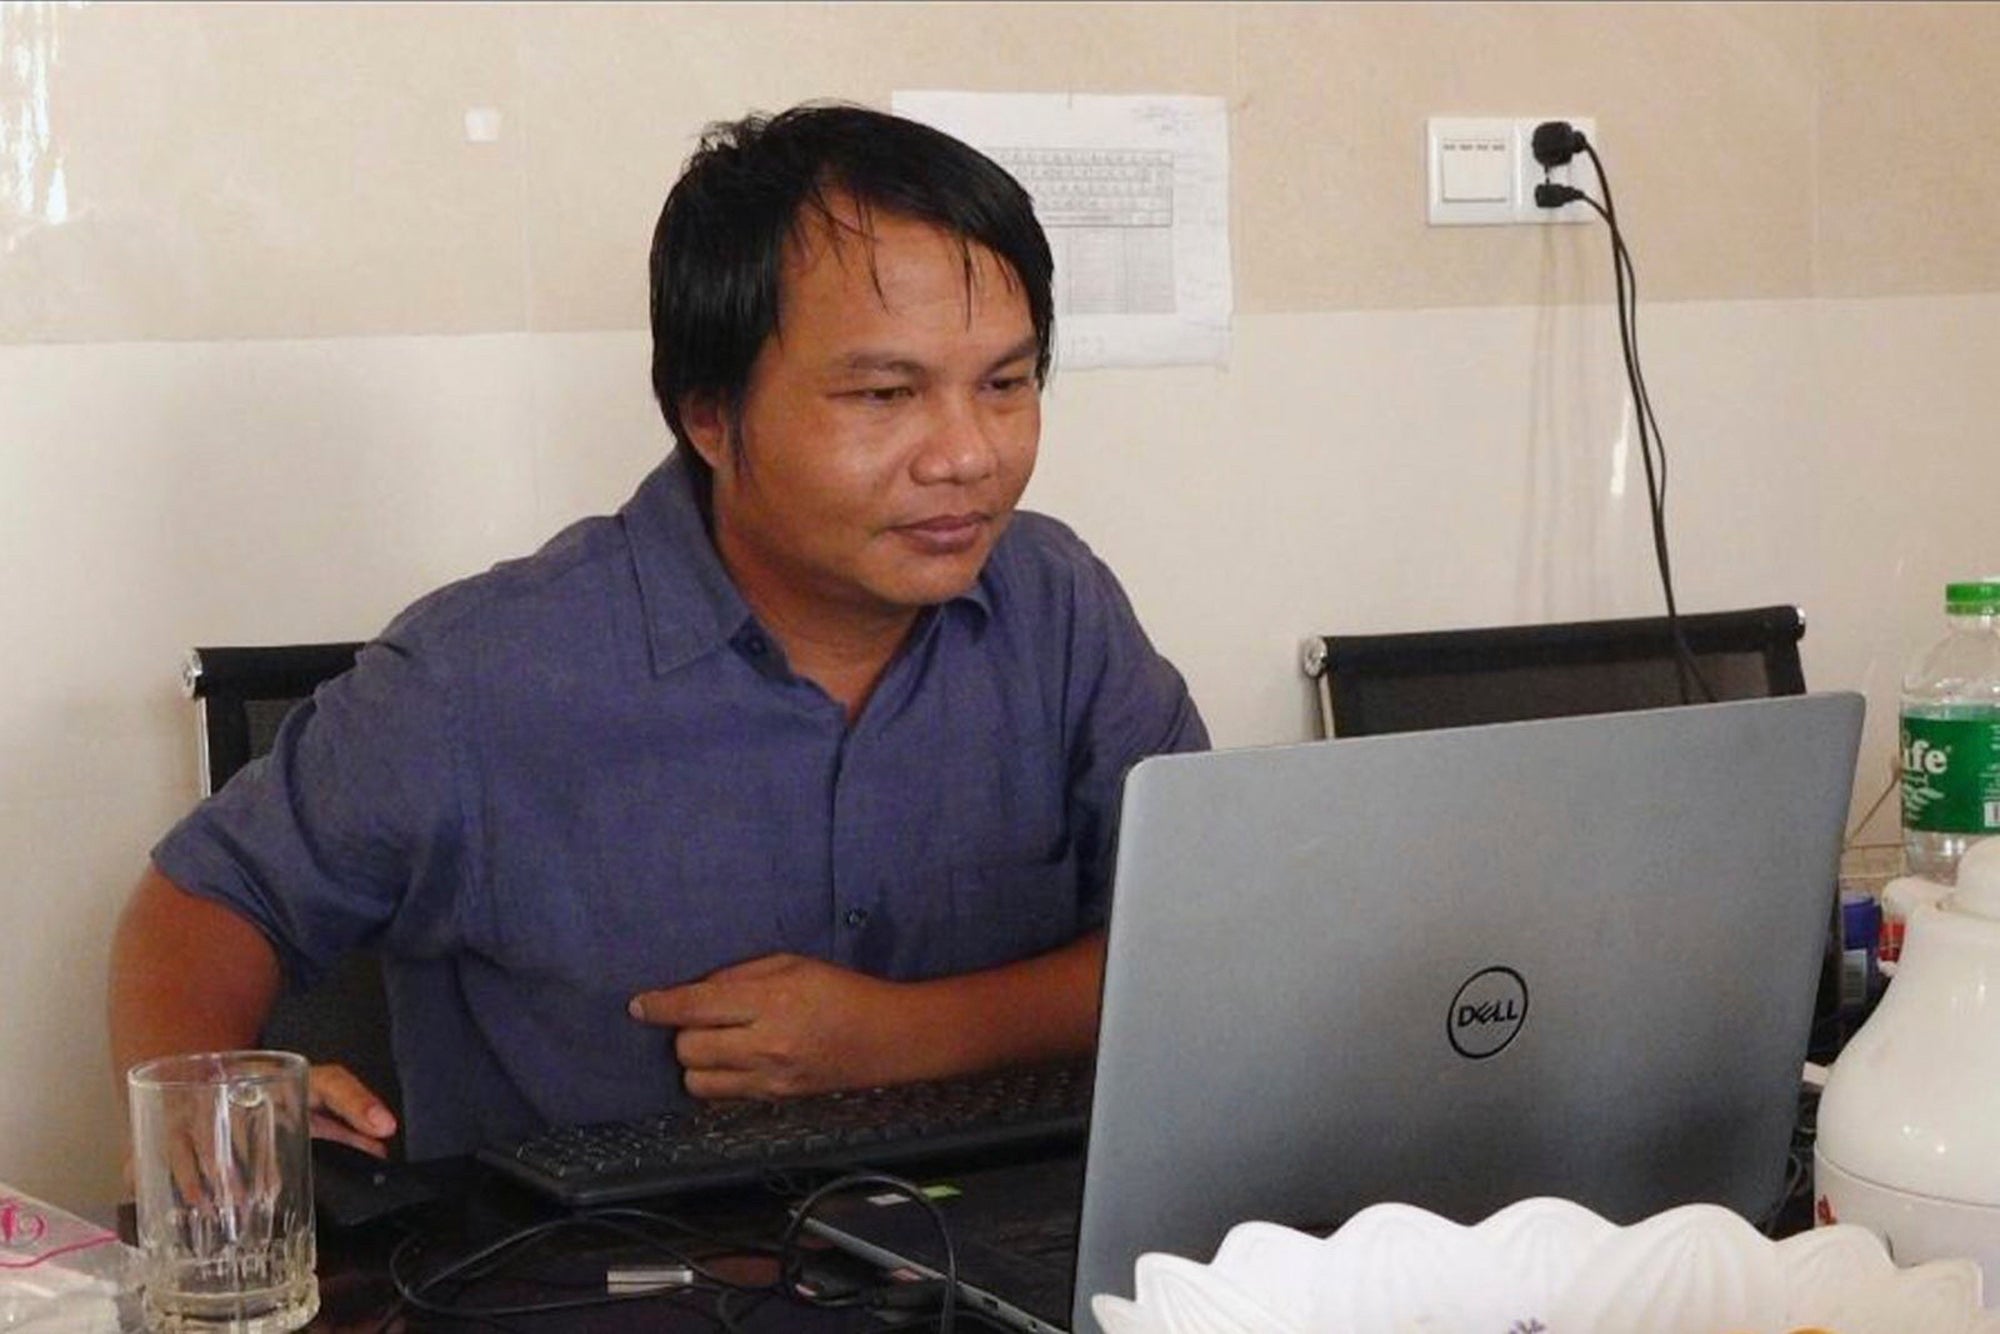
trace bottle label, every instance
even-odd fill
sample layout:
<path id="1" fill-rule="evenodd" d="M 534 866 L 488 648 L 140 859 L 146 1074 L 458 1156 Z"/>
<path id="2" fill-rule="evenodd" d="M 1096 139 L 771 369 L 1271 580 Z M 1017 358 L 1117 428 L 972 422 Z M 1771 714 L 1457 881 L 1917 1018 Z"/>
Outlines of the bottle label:
<path id="1" fill-rule="evenodd" d="M 1904 828 L 1931 832 L 2000 833 L 2000 719 L 1930 718 L 1905 715 L 1901 720 L 1901 787 Z"/>

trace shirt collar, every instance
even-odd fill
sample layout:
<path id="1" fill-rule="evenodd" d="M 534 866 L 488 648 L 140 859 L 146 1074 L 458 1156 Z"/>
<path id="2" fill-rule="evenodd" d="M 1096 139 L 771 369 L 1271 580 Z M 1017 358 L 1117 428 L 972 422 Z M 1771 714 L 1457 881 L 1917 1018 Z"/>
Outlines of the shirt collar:
<path id="1" fill-rule="evenodd" d="M 662 677 L 733 640 L 755 625 L 755 616 L 730 578 L 713 545 L 696 492 L 696 483 L 682 451 L 677 449 L 647 476 L 619 513 L 629 540 L 646 623 L 654 673 Z M 993 563 L 992 557 L 973 586 L 944 605 L 974 607 L 982 619 L 991 616 L 992 594 L 989 584 Z"/>

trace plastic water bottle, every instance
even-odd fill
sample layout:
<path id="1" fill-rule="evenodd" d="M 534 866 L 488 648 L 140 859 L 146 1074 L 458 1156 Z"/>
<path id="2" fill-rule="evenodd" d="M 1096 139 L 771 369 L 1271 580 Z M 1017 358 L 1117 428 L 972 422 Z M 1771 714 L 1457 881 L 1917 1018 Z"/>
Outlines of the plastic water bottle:
<path id="1" fill-rule="evenodd" d="M 2000 575 L 1980 582 L 1950 583 L 1945 592 L 1949 634 L 1921 656 L 1902 682 L 1900 728 L 1902 819 L 1908 873 L 1942 884 L 1954 883 L 1959 858 L 1972 843 L 2000 833 Z"/>

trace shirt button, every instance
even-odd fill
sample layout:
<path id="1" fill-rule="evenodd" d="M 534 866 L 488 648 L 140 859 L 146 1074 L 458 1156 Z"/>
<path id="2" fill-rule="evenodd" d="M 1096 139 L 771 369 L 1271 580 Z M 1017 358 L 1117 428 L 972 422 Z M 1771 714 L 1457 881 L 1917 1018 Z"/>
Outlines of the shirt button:
<path id="1" fill-rule="evenodd" d="M 858 929 L 865 926 L 869 920 L 870 914 L 865 908 L 850 908 L 844 916 L 844 923 L 851 928 Z"/>

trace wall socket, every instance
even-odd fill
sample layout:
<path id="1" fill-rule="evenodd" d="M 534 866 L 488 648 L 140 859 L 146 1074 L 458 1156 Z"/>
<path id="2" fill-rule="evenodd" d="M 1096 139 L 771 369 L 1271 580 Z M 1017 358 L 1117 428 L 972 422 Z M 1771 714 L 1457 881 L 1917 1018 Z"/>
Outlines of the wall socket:
<path id="1" fill-rule="evenodd" d="M 1428 223 L 1435 226 L 1571 223 L 1592 221 L 1597 215 L 1587 204 L 1573 203 L 1557 209 L 1538 208 L 1533 199 L 1534 187 L 1545 179 L 1585 190 L 1601 200 L 1597 177 L 1587 157 L 1580 155 L 1569 164 L 1547 172 L 1534 160 L 1531 143 L 1535 127 L 1549 120 L 1565 120 L 1584 133 L 1594 146 L 1598 143 L 1595 118 L 1570 115 L 1551 115 L 1522 118 L 1433 116 L 1427 122 Z"/>

